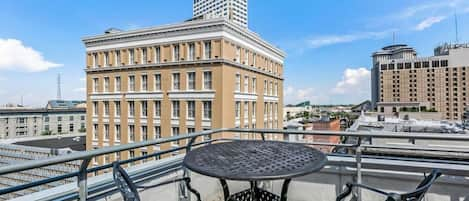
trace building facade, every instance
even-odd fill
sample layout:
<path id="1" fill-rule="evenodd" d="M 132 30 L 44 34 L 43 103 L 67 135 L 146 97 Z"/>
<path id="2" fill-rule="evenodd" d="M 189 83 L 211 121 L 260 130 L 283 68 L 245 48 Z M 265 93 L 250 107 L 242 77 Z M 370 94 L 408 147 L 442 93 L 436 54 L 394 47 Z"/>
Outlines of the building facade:
<path id="1" fill-rule="evenodd" d="M 417 57 L 417 53 L 413 48 L 406 45 L 393 45 L 385 47 L 381 50 L 373 54 L 372 83 L 372 105 L 378 112 L 425 111 L 440 112 L 446 120 L 462 120 L 464 109 L 467 105 L 469 78 L 469 45 L 465 44 L 458 45 L 443 45 L 436 48 L 434 56 L 428 57 Z"/>
<path id="2" fill-rule="evenodd" d="M 142 141 L 217 128 L 282 128 L 283 82 L 283 67 L 284 53 L 263 40 L 257 35 L 223 18 L 212 19 L 191 21 L 178 24 L 131 31 L 113 33 L 83 38 L 86 48 L 86 60 L 88 120 L 87 145 L 88 149 Z M 95 162 L 106 163 L 112 160 L 147 154 L 159 149 L 166 149 L 172 146 L 178 146 L 178 143 L 146 148 L 105 158 Z"/>
<path id="3" fill-rule="evenodd" d="M 193 0 L 193 18 L 210 18 L 223 17 L 230 20 L 239 25 L 243 27 L 248 27 L 248 0 Z"/>
<path id="4" fill-rule="evenodd" d="M 25 109 L 19 108 L 13 109 L 0 109 L 0 139 L 8 139 L 37 136 L 46 135 L 69 134 L 73 133 L 86 132 L 86 108 L 52 109 L 40 108 L 36 109 L 28 108 Z"/>
<path id="5" fill-rule="evenodd" d="M 302 123 L 304 123 L 304 130 L 312 130 L 335 131 L 341 131 L 341 129 L 340 120 L 338 119 L 320 118 L 321 119 L 311 120 L 306 120 Z M 336 144 L 340 143 L 340 136 L 328 136 L 316 135 L 312 135 L 310 136 L 304 136 L 306 142 L 325 143 Z M 328 153 L 332 152 L 334 148 L 333 146 L 321 145 L 315 145 L 315 147 L 324 152 Z"/>

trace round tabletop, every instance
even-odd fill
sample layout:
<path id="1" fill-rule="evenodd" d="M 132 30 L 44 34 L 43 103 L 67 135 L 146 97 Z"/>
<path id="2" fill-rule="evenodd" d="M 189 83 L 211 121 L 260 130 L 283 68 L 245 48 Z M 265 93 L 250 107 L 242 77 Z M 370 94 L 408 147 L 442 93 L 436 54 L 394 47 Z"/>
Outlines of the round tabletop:
<path id="1" fill-rule="evenodd" d="M 192 150 L 186 155 L 183 162 L 184 166 L 193 171 L 204 175 L 222 179 L 250 181 L 285 179 L 301 176 L 321 170 L 327 161 L 325 154 L 313 148 L 301 144 L 275 141 L 265 141 L 252 140 L 248 141 L 235 141 L 208 145 Z"/>

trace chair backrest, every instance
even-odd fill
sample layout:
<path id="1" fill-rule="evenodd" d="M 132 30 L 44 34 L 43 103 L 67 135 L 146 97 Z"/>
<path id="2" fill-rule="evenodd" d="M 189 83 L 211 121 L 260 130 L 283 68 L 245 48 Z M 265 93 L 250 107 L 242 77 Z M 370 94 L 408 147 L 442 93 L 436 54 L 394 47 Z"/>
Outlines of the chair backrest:
<path id="1" fill-rule="evenodd" d="M 140 201 L 140 198 L 137 189 L 135 185 L 130 178 L 126 171 L 122 168 L 118 162 L 114 162 L 113 165 L 113 180 L 114 180 L 117 187 L 121 194 L 122 194 L 124 201 Z"/>
<path id="2" fill-rule="evenodd" d="M 401 200 L 406 201 L 421 201 L 423 198 L 425 194 L 429 189 L 437 178 L 441 176 L 442 173 L 439 170 L 435 169 L 433 170 L 432 170 L 431 174 L 425 177 L 425 178 L 417 187 L 413 192 L 411 192 L 404 194 L 401 195 Z"/>

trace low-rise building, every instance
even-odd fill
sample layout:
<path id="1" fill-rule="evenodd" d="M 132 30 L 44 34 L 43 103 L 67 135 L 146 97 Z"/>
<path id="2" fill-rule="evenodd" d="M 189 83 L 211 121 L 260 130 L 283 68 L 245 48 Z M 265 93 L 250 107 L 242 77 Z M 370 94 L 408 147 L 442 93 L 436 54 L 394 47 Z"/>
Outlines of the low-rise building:
<path id="1" fill-rule="evenodd" d="M 320 118 L 318 119 L 310 119 L 303 121 L 304 126 L 304 130 L 322 130 L 335 131 L 339 131 L 341 130 L 340 119 Z M 337 144 L 341 141 L 339 136 L 327 136 L 317 135 L 313 135 L 311 136 L 306 136 L 304 137 L 307 142 L 322 143 L 329 144 L 327 143 L 333 144 Z M 321 145 L 314 146 L 324 152 L 332 152 L 334 148 L 333 146 Z"/>
<path id="2" fill-rule="evenodd" d="M 77 133 L 86 131 L 86 108 L 79 105 L 80 101 L 50 101 L 45 108 L 27 108 L 19 107 L 9 108 L 7 107 L 0 109 L 0 139 L 9 139 L 45 135 L 66 134 Z"/>

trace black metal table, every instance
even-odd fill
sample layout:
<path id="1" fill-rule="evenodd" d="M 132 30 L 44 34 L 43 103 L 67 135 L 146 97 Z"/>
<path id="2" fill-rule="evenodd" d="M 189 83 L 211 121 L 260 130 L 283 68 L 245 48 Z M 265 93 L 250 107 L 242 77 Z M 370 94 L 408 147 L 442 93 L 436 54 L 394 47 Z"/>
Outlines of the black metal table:
<path id="1" fill-rule="evenodd" d="M 296 143 L 281 142 L 275 141 L 266 141 L 251 140 L 247 141 L 236 141 L 213 144 L 198 148 L 191 151 L 185 156 L 183 164 L 189 169 L 200 174 L 212 177 L 218 178 L 221 183 L 224 195 L 225 201 L 237 200 L 235 201 L 253 200 L 257 201 L 272 200 L 286 201 L 286 197 L 289 184 L 292 178 L 312 173 L 321 170 L 327 161 L 325 154 L 311 147 Z M 278 180 L 284 179 L 281 195 L 279 196 L 265 190 L 258 188 L 257 182 L 267 180 Z M 230 195 L 226 180 L 249 181 L 251 185 L 250 189 L 231 195 Z"/>

